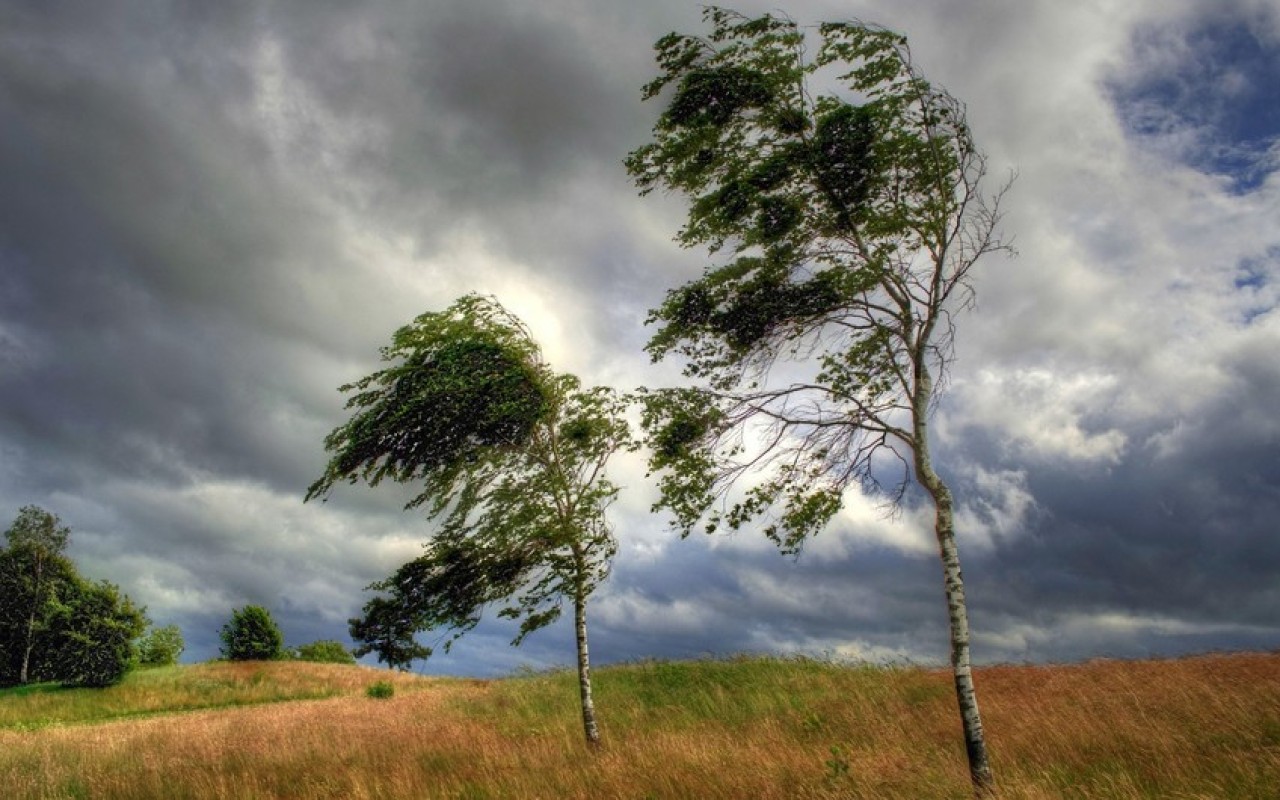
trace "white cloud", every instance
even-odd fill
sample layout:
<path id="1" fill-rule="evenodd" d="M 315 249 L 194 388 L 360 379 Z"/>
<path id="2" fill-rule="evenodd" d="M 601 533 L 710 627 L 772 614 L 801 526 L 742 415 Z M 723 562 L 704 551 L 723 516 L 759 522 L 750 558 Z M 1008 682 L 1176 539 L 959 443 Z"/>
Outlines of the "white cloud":
<path id="1" fill-rule="evenodd" d="M 1105 417 L 1115 401 L 1117 382 L 1113 376 L 1102 374 L 1058 375 L 1043 369 L 999 373 L 985 369 L 972 381 L 956 382 L 954 409 L 941 427 L 945 436 L 954 436 L 970 425 L 986 425 L 998 431 L 1012 458 L 1065 459 L 1106 464 L 1118 462 L 1123 453 L 1128 439 L 1121 430 L 1109 427 L 1101 430 L 1088 430 L 1083 422 L 1086 416 Z"/>

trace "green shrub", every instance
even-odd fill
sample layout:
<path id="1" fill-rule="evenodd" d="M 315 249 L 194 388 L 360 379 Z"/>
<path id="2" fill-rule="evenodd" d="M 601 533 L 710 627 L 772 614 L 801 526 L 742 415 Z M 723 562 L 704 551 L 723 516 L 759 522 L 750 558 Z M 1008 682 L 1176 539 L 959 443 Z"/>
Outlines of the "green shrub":
<path id="1" fill-rule="evenodd" d="M 386 699 L 391 698 L 394 694 L 394 685 L 388 681 L 379 681 L 369 685 L 366 689 L 366 693 L 368 697 L 378 699 Z"/>
<path id="2" fill-rule="evenodd" d="M 321 663 L 355 664 L 356 660 L 351 651 L 335 640 L 321 640 L 293 648 L 292 655 L 296 660 Z"/>

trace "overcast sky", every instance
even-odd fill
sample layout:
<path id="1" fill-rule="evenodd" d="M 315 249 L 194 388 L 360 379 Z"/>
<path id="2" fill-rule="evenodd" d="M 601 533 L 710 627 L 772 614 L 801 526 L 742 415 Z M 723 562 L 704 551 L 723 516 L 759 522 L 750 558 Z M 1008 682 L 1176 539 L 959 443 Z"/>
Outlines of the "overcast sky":
<path id="1" fill-rule="evenodd" d="M 338 386 L 379 368 L 378 351 L 397 327 L 470 291 L 491 292 L 530 325 L 553 367 L 623 389 L 676 382 L 680 365 L 648 363 L 645 313 L 709 262 L 671 242 L 685 211 L 677 197 L 637 197 L 620 161 L 646 139 L 659 107 L 639 100 L 661 34 L 701 30 L 698 4 L 674 0 L 406 0 L 362 3 L 3 0 L 0 4 L 0 529 L 27 503 L 55 512 L 74 530 L 70 553 L 86 576 L 116 581 L 160 623 L 181 625 L 192 661 L 216 655 L 216 632 L 234 607 L 257 602 L 274 612 L 290 644 L 347 636 L 346 622 L 367 599 L 362 588 L 416 555 L 431 529 L 419 513 L 402 512 L 405 492 L 340 486 L 327 504 L 301 502 L 326 462 L 322 437 L 346 418 Z M 781 8 L 802 24 L 858 17 L 904 31 L 925 74 L 962 100 L 997 181 L 1016 169 L 1004 226 L 1019 254 L 978 263 L 978 309 L 963 318 L 951 387 L 937 415 L 937 459 L 962 503 L 959 534 L 978 661 L 1043 661 L 1280 646 L 1280 4 L 1273 0 L 1101 0 L 1089 3 L 997 0 L 799 0 Z M 872 500 L 850 494 L 844 514 L 794 561 L 753 533 L 677 540 L 648 508 L 654 498 L 638 459 L 618 460 L 613 476 L 626 487 L 610 513 L 621 542 L 612 577 L 592 600 L 592 649 L 596 662 L 761 651 L 945 662 L 946 615 L 928 511 L 913 505 L 887 520 Z M 572 631 L 563 623 L 510 649 L 511 626 L 489 620 L 426 670 L 478 676 L 573 662 Z M 754 14 L 780 4 L 745 0 L 736 7 Z"/>

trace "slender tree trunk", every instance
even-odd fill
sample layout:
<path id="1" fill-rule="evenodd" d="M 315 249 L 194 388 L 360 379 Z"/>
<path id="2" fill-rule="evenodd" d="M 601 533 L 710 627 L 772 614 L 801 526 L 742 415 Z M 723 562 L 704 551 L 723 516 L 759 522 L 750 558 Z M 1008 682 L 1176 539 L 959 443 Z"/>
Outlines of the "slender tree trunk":
<path id="1" fill-rule="evenodd" d="M 35 587 L 31 602 L 31 609 L 27 621 L 24 651 L 20 670 L 19 683 L 23 685 L 27 684 L 29 680 L 29 664 L 34 645 L 34 636 L 38 610 L 41 604 L 41 592 L 43 588 L 43 561 L 37 554 L 35 562 Z"/>
<path id="2" fill-rule="evenodd" d="M 26 643 L 24 649 L 19 678 L 19 683 L 23 685 L 27 684 L 29 679 L 29 669 L 30 657 L 33 650 L 34 636 L 35 615 L 33 610 L 27 624 Z"/>
<path id="3" fill-rule="evenodd" d="M 977 797 L 991 797 L 995 789 L 971 669 L 969 628 L 965 595 L 958 550 L 955 539 L 952 495 L 946 484 L 933 469 L 928 442 L 927 403 L 932 387 L 928 371 L 923 371 L 921 385 L 925 391 L 914 407 L 914 453 L 917 478 L 933 499 L 936 511 L 935 530 L 943 572 L 945 593 L 949 615 L 952 670 L 963 730 L 971 779 Z"/>
<path id="4" fill-rule="evenodd" d="M 582 714 L 585 738 L 591 747 L 600 747 L 601 739 L 596 719 L 591 683 L 586 620 L 586 599 L 584 587 L 580 584 L 576 587 L 574 597 L 575 627 L 577 647 L 577 661 Z"/>

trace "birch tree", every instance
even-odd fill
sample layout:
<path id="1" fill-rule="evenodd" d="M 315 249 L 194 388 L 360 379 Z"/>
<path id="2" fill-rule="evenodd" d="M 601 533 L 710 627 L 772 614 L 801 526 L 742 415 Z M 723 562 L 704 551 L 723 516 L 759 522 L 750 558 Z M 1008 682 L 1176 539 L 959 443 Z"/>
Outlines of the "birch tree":
<path id="1" fill-rule="evenodd" d="M 5 607 L 11 633 L 8 638 L 17 657 L 17 683 L 26 684 L 30 681 L 32 658 L 39 639 L 47 630 L 57 599 L 59 587 L 70 584 L 74 569 L 64 554 L 69 539 L 70 528 L 62 524 L 58 516 L 35 506 L 24 506 L 6 533 L 8 550 L 0 566 L 0 581 L 5 587 Z"/>
<path id="2" fill-rule="evenodd" d="M 363 617 L 351 620 L 358 655 L 375 651 L 382 661 L 402 667 L 433 652 L 413 639 L 417 631 L 441 630 L 444 650 L 479 622 L 485 607 L 499 605 L 499 615 L 520 622 L 513 645 L 559 618 L 565 600 L 572 604 L 583 727 L 588 744 L 601 742 L 592 694 L 587 629 L 587 599 L 606 577 L 617 546 L 604 512 L 619 491 L 605 473 L 610 456 L 633 443 L 624 415 L 627 400 L 607 387 L 583 388 L 576 377 L 557 373 L 547 366 L 526 327 L 492 298 L 468 294 L 443 312 L 425 314 L 397 332 L 382 358 L 392 365 L 346 387 L 354 416 L 325 440 L 333 457 L 323 477 L 309 488 L 308 499 L 327 495 L 336 482 L 395 480 L 424 486 L 407 507 L 422 507 L 440 525 L 420 556 L 370 588 L 380 592 L 365 605 Z"/>
<path id="3" fill-rule="evenodd" d="M 682 356 L 694 388 L 648 392 L 643 421 L 662 495 L 655 508 L 668 510 L 681 533 L 757 523 L 786 552 L 796 552 L 835 517 L 851 487 L 880 494 L 896 508 L 914 477 L 932 503 L 950 628 L 951 662 L 972 781 L 978 794 L 991 791 L 992 779 L 970 664 L 969 627 L 953 517 L 953 495 L 930 459 L 929 421 L 952 357 L 955 313 L 973 302 L 968 273 L 981 256 L 1007 248 L 996 233 L 1003 187 L 985 196 L 986 159 L 973 143 L 963 105 L 920 75 L 903 35 L 862 23 L 826 23 L 817 28 L 818 47 L 811 58 L 805 33 L 791 20 L 772 16 L 753 18 L 711 7 L 703 15 L 711 30 L 707 37 L 671 33 L 655 45 L 661 74 L 644 88 L 644 97 L 666 102 L 649 143 L 632 152 L 625 163 L 643 194 L 659 187 L 688 197 L 688 217 L 676 241 L 729 257 L 669 294 L 648 320 L 659 327 L 647 347 L 654 359 Z"/>

